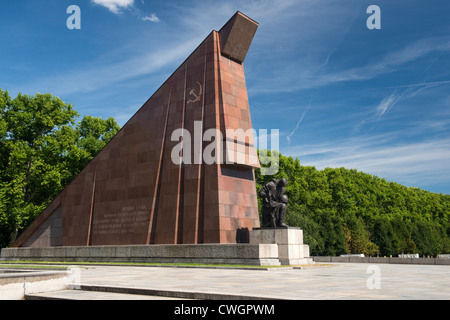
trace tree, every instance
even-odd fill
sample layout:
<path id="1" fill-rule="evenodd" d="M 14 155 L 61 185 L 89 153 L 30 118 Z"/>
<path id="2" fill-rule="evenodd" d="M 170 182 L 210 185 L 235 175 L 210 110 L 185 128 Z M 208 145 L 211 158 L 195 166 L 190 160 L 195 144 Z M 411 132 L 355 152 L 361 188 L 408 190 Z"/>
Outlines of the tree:
<path id="1" fill-rule="evenodd" d="M 419 254 L 427 256 L 435 256 L 440 253 L 443 245 L 443 242 L 440 235 L 439 227 L 434 224 L 425 222 L 420 222 L 413 227 L 412 236 L 417 246 L 417 250 Z"/>
<path id="2" fill-rule="evenodd" d="M 76 128 L 76 142 L 71 154 L 71 164 L 73 168 L 77 168 L 75 172 L 73 172 L 73 176 L 77 175 L 98 152 L 109 142 L 120 129 L 120 127 L 117 123 L 114 118 L 110 117 L 105 120 L 101 118 L 87 115 L 79 122 Z"/>
<path id="3" fill-rule="evenodd" d="M 412 222 L 395 219 L 391 221 L 392 228 L 393 226 L 394 235 L 396 242 L 396 253 L 417 253 L 416 245 L 412 237 L 412 230 L 414 226 Z M 395 254 L 395 250 L 394 252 L 389 254 Z"/>
<path id="4" fill-rule="evenodd" d="M 381 256 L 387 256 L 397 254 L 397 248 L 395 236 L 393 228 L 389 220 L 385 218 L 380 218 L 376 220 L 373 229 L 372 236 L 371 238 L 373 242 L 377 244 L 379 248 L 379 252 Z"/>
<path id="5" fill-rule="evenodd" d="M 112 118 L 104 120 L 87 116 L 75 127 L 76 120 L 79 116 L 70 103 L 66 104 L 60 99 L 49 94 L 37 94 L 33 96 L 18 94 L 15 99 L 11 99 L 6 91 L 0 90 L 0 217 L 1 229 L 0 245 L 4 246 L 13 242 L 21 230 L 28 226 L 35 218 L 80 171 L 114 135 L 118 131 L 119 127 Z"/>
<path id="6" fill-rule="evenodd" d="M 350 253 L 361 254 L 372 256 L 379 254 L 379 249 L 377 245 L 370 241 L 370 234 L 368 230 L 361 219 L 354 214 L 349 214 L 345 219 L 345 226 L 346 242 L 347 248 Z"/>
<path id="7" fill-rule="evenodd" d="M 333 256 L 343 254 L 347 252 L 345 240 L 344 230 L 342 221 L 339 217 L 335 216 L 328 212 L 324 212 L 318 216 L 318 224 L 320 225 L 320 229 L 318 233 L 320 238 L 319 243 L 323 246 L 318 248 L 317 254 L 327 256 Z"/>
<path id="8" fill-rule="evenodd" d="M 11 242 L 15 239 L 20 229 L 27 225 L 51 198 L 54 194 L 53 189 L 60 189 L 61 171 L 60 151 L 55 146 L 55 137 L 63 127 L 73 124 L 77 114 L 70 104 L 66 104 L 59 99 L 48 94 L 36 94 L 36 96 L 29 96 L 20 94 L 14 99 L 10 99 L 7 92 L 1 92 L 0 96 L 4 98 L 0 107 L 2 122 L 2 150 L 1 195 L 4 219 L 11 227 Z"/>
<path id="9" fill-rule="evenodd" d="M 320 233 L 321 231 L 321 226 L 311 218 L 311 214 L 305 205 L 300 206 L 296 204 L 291 204 L 289 214 L 286 218 L 286 223 L 290 226 L 300 227 L 303 230 L 304 242 L 309 245 L 310 253 L 312 255 L 319 255 L 320 250 L 323 250 L 324 246 Z"/>

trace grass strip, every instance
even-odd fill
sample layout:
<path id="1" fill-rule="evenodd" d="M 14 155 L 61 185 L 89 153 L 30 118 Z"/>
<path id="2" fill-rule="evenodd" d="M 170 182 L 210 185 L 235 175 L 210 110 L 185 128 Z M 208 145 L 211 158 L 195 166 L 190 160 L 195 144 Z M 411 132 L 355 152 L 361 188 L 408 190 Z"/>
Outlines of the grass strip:
<path id="1" fill-rule="evenodd" d="M 212 264 L 190 263 L 163 263 L 119 262 L 98 262 L 76 261 L 71 262 L 63 261 L 44 261 L 22 260 L 17 260 L 13 261 L 0 261 L 0 267 L 7 267 L 7 268 L 23 266 L 36 265 L 36 267 L 42 267 L 46 266 L 50 268 L 57 268 L 60 266 L 85 265 L 94 265 L 131 266 L 152 266 L 159 267 L 157 266 L 168 267 L 186 267 L 223 268 L 242 268 L 257 269 L 280 268 L 286 268 L 286 266 L 266 266 L 246 265 L 224 264 Z"/>

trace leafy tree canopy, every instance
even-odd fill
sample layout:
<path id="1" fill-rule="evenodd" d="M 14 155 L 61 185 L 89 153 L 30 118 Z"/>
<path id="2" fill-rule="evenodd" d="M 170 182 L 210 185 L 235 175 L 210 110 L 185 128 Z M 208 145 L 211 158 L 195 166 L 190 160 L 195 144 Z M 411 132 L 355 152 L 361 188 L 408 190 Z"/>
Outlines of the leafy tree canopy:
<path id="1" fill-rule="evenodd" d="M 6 91 L 0 90 L 0 246 L 5 246 L 14 241 L 20 231 L 26 227 L 41 212 L 105 145 L 115 134 L 120 128 L 113 118 L 104 119 L 87 116 L 77 123 L 79 115 L 70 103 L 65 103 L 60 99 L 49 94 L 37 94 L 33 96 L 19 94 L 13 100 Z"/>

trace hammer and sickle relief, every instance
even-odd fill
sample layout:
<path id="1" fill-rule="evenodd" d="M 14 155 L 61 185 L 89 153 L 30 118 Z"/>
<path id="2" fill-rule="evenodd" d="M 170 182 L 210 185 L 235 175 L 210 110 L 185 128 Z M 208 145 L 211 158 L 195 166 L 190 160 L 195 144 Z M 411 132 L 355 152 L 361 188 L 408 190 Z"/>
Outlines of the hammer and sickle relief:
<path id="1" fill-rule="evenodd" d="M 198 88 L 195 87 L 190 90 L 189 93 L 190 96 L 194 98 L 187 101 L 187 103 L 191 103 L 195 102 L 200 101 L 202 93 L 202 87 L 201 83 L 197 82 Z M 196 90 L 197 89 L 199 90 Z"/>

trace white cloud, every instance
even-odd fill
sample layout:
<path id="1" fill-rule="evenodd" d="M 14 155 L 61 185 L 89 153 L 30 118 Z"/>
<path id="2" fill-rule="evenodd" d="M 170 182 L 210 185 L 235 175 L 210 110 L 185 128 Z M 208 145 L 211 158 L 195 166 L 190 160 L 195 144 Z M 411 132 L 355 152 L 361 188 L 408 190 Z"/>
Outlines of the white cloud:
<path id="1" fill-rule="evenodd" d="M 399 101 L 408 99 L 413 97 L 421 92 L 433 87 L 443 84 L 447 84 L 449 81 L 441 81 L 443 82 L 423 83 L 422 85 L 418 85 L 400 86 L 407 88 L 400 94 L 395 93 L 397 92 L 392 93 L 389 97 L 384 98 L 376 107 L 377 119 L 375 120 L 380 120 L 385 117 L 385 116 Z"/>
<path id="2" fill-rule="evenodd" d="M 389 52 L 376 63 L 370 63 L 364 66 L 341 71 L 333 74 L 327 74 L 324 78 L 320 77 L 318 83 L 318 84 L 325 85 L 330 83 L 348 81 L 361 81 L 373 79 L 381 75 L 388 74 L 394 72 L 399 68 L 406 64 L 414 61 L 434 52 L 450 52 L 450 41 L 448 37 L 441 37 L 439 38 L 428 38 L 419 40 L 401 49 L 395 51 Z"/>
<path id="3" fill-rule="evenodd" d="M 443 85 L 448 84 L 450 84 L 450 80 L 444 80 L 442 81 L 423 82 L 419 83 L 406 85 L 394 86 L 396 87 L 389 87 L 392 88 L 403 88 L 416 87 L 420 87 L 427 86 L 427 87 Z"/>
<path id="4" fill-rule="evenodd" d="M 160 20 L 155 13 L 152 13 L 151 16 L 146 16 L 141 19 L 144 21 L 159 22 Z"/>
<path id="5" fill-rule="evenodd" d="M 168 44 L 156 50 L 144 54 L 132 56 L 119 60 L 117 58 L 105 60 L 101 59 L 98 61 L 79 66 L 76 70 L 70 71 L 65 74 L 49 77 L 29 84 L 26 92 L 31 92 L 50 91 L 60 95 L 64 95 L 83 92 L 91 92 L 120 82 L 125 80 L 129 80 L 139 76 L 152 74 L 173 63 L 180 60 L 188 55 L 199 41 L 197 37 L 176 45 L 172 44 Z"/>
<path id="6" fill-rule="evenodd" d="M 395 96 L 394 92 L 393 94 L 392 94 L 388 97 L 382 100 L 378 106 L 377 105 L 376 110 L 378 114 L 378 119 L 379 119 L 384 116 L 384 115 L 393 105 L 396 99 Z"/>
<path id="7" fill-rule="evenodd" d="M 262 75 L 258 72 L 254 75 L 254 79 L 250 92 L 254 94 L 281 92 L 290 92 L 318 88 L 322 88 L 333 84 L 347 82 L 356 82 L 367 81 L 385 75 L 393 73 L 418 60 L 434 53 L 446 53 L 450 52 L 450 38 L 447 36 L 420 39 L 413 43 L 407 45 L 403 48 L 387 52 L 375 62 L 367 62 L 363 65 L 342 68 L 338 65 L 334 65 L 330 58 L 330 51 L 334 52 L 336 44 L 331 38 L 328 52 L 324 49 L 314 55 L 318 59 L 311 59 L 311 54 L 300 50 L 297 54 L 299 63 L 281 64 L 277 73 L 273 74 L 269 77 Z M 406 85 L 403 87 L 427 87 L 448 84 L 446 80 L 410 85 Z M 327 41 L 329 38 L 324 31 L 316 36 Z M 300 40 L 305 43 L 305 47 L 309 48 L 308 43 L 309 40 Z M 262 71 L 267 69 L 260 68 Z"/>
<path id="8" fill-rule="evenodd" d="M 126 7 L 131 6 L 134 4 L 134 0 L 92 0 L 92 2 L 97 3 L 95 4 L 101 5 L 107 8 L 112 12 L 116 14 L 120 14 L 120 8 L 128 8 Z"/>

